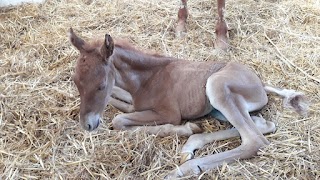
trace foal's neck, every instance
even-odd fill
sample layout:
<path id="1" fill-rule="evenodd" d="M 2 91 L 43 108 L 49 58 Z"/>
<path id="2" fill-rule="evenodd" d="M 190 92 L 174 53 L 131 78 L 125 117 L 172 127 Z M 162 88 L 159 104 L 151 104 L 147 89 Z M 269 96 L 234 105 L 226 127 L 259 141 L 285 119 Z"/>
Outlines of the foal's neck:
<path id="1" fill-rule="evenodd" d="M 174 60 L 175 59 L 162 56 L 156 55 L 147 54 L 137 50 L 129 48 L 125 48 L 116 46 L 114 50 L 113 59 L 113 63 L 115 70 L 115 85 L 133 94 L 154 74 L 162 68 Z"/>

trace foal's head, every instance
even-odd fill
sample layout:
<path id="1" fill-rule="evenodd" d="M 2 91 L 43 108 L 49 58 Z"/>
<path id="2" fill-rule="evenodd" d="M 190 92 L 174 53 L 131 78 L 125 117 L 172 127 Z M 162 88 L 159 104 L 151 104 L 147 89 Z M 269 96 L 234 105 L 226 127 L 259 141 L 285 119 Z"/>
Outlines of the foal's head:
<path id="1" fill-rule="evenodd" d="M 100 117 L 103 111 L 109 100 L 114 83 L 115 82 L 111 59 L 110 58 L 113 52 L 114 47 L 114 43 L 110 35 L 106 34 L 104 42 L 87 43 L 76 35 L 70 27 L 69 33 L 69 37 L 72 44 L 79 50 L 80 54 L 78 58 L 73 79 L 77 87 L 80 94 L 80 122 L 83 128 L 89 131 L 91 131 L 97 128 L 100 122 Z"/>

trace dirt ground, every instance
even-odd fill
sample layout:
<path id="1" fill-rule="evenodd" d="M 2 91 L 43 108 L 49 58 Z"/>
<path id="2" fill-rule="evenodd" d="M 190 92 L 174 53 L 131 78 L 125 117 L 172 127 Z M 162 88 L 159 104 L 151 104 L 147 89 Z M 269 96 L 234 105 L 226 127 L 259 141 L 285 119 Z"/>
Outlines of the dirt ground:
<path id="1" fill-rule="evenodd" d="M 121 112 L 110 106 L 106 108 L 102 125 L 92 133 L 85 132 L 79 125 L 79 95 L 71 78 L 78 53 L 68 41 L 67 30 L 71 27 L 85 39 L 94 38 L 102 38 L 106 32 L 115 37 L 127 38 L 140 49 L 150 49 L 166 55 L 193 61 L 212 61 L 221 60 L 241 62 L 255 70 L 265 83 L 274 86 L 303 91 L 310 101 L 309 115 L 304 117 L 282 107 L 282 101 L 278 97 L 270 95 L 268 105 L 259 112 L 263 117 L 276 123 L 277 131 L 266 136 L 271 144 L 260 151 L 258 156 L 251 159 L 238 161 L 201 174 L 200 179 L 320 179 L 320 2 L 316 0 L 258 0 L 254 1 L 236 0 L 226 2 L 226 18 L 228 23 L 231 48 L 226 54 L 216 51 L 213 46 L 215 37 L 216 0 L 189 1 L 188 32 L 184 38 L 175 38 L 174 29 L 176 24 L 179 1 L 133 0 L 49 0 L 40 5 L 30 4 L 0 9 L 0 179 L 161 179 L 179 164 L 179 152 L 187 138 L 173 136 L 162 138 L 140 132 L 112 131 L 111 122 L 112 118 Z M 195 157 L 199 157 L 232 149 L 240 144 L 240 138 L 234 138 L 229 140 L 212 143 L 197 151 Z M 230 128 L 229 124 L 221 123 L 210 117 L 205 117 L 197 121 L 208 133 L 221 129 Z M 198 177 L 187 177 L 192 180 Z"/>

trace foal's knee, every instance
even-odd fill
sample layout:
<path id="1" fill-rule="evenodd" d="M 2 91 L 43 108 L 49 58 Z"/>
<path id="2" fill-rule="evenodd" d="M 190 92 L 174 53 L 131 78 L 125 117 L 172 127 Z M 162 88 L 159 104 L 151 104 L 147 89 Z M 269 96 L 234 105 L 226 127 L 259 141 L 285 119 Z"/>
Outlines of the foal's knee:
<path id="1" fill-rule="evenodd" d="M 125 129 L 125 125 L 124 123 L 125 119 L 121 117 L 121 113 L 120 115 L 117 115 L 112 121 L 113 128 L 116 130 L 120 130 Z"/>

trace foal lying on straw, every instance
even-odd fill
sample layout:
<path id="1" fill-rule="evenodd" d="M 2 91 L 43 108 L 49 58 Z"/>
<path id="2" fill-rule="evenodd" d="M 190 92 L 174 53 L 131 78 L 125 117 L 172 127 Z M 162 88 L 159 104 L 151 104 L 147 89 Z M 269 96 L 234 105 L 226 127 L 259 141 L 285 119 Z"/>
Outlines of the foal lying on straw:
<path id="1" fill-rule="evenodd" d="M 234 62 L 225 63 L 212 61 L 206 62 L 198 62 L 179 60 L 174 58 L 144 53 L 134 48 L 128 43 L 121 42 L 115 43 L 110 35 L 106 34 L 104 41 L 96 41 L 89 43 L 80 38 L 70 29 L 69 34 L 71 42 L 80 52 L 73 79 L 79 91 L 81 100 L 80 109 L 80 122 L 83 128 L 90 131 L 96 129 L 99 125 L 101 114 L 108 102 L 126 113 L 118 115 L 111 121 L 115 129 L 132 130 L 140 128 L 148 133 L 163 136 L 174 134 L 181 136 L 191 136 L 182 149 L 182 164 L 178 169 L 171 172 L 166 178 L 171 178 L 193 174 L 198 174 L 203 171 L 215 168 L 225 162 L 230 162 L 240 159 L 249 158 L 255 155 L 259 149 L 269 144 L 263 134 L 275 131 L 275 124 L 260 117 L 250 116 L 250 112 L 259 110 L 268 103 L 267 92 L 275 93 L 283 97 L 286 105 L 291 107 L 300 114 L 305 114 L 308 106 L 302 93 L 291 90 L 274 88 L 263 84 L 256 74 L 245 66 Z M 194 151 L 211 142 L 226 139 L 240 135 L 243 143 L 238 147 L 232 150 L 199 158 L 193 159 Z M 205 134 L 197 134 L 202 131 L 197 125 L 190 122 L 181 126 L 182 119 L 192 120 L 203 116 L 211 112 L 218 120 L 228 121 L 236 128 Z"/>

